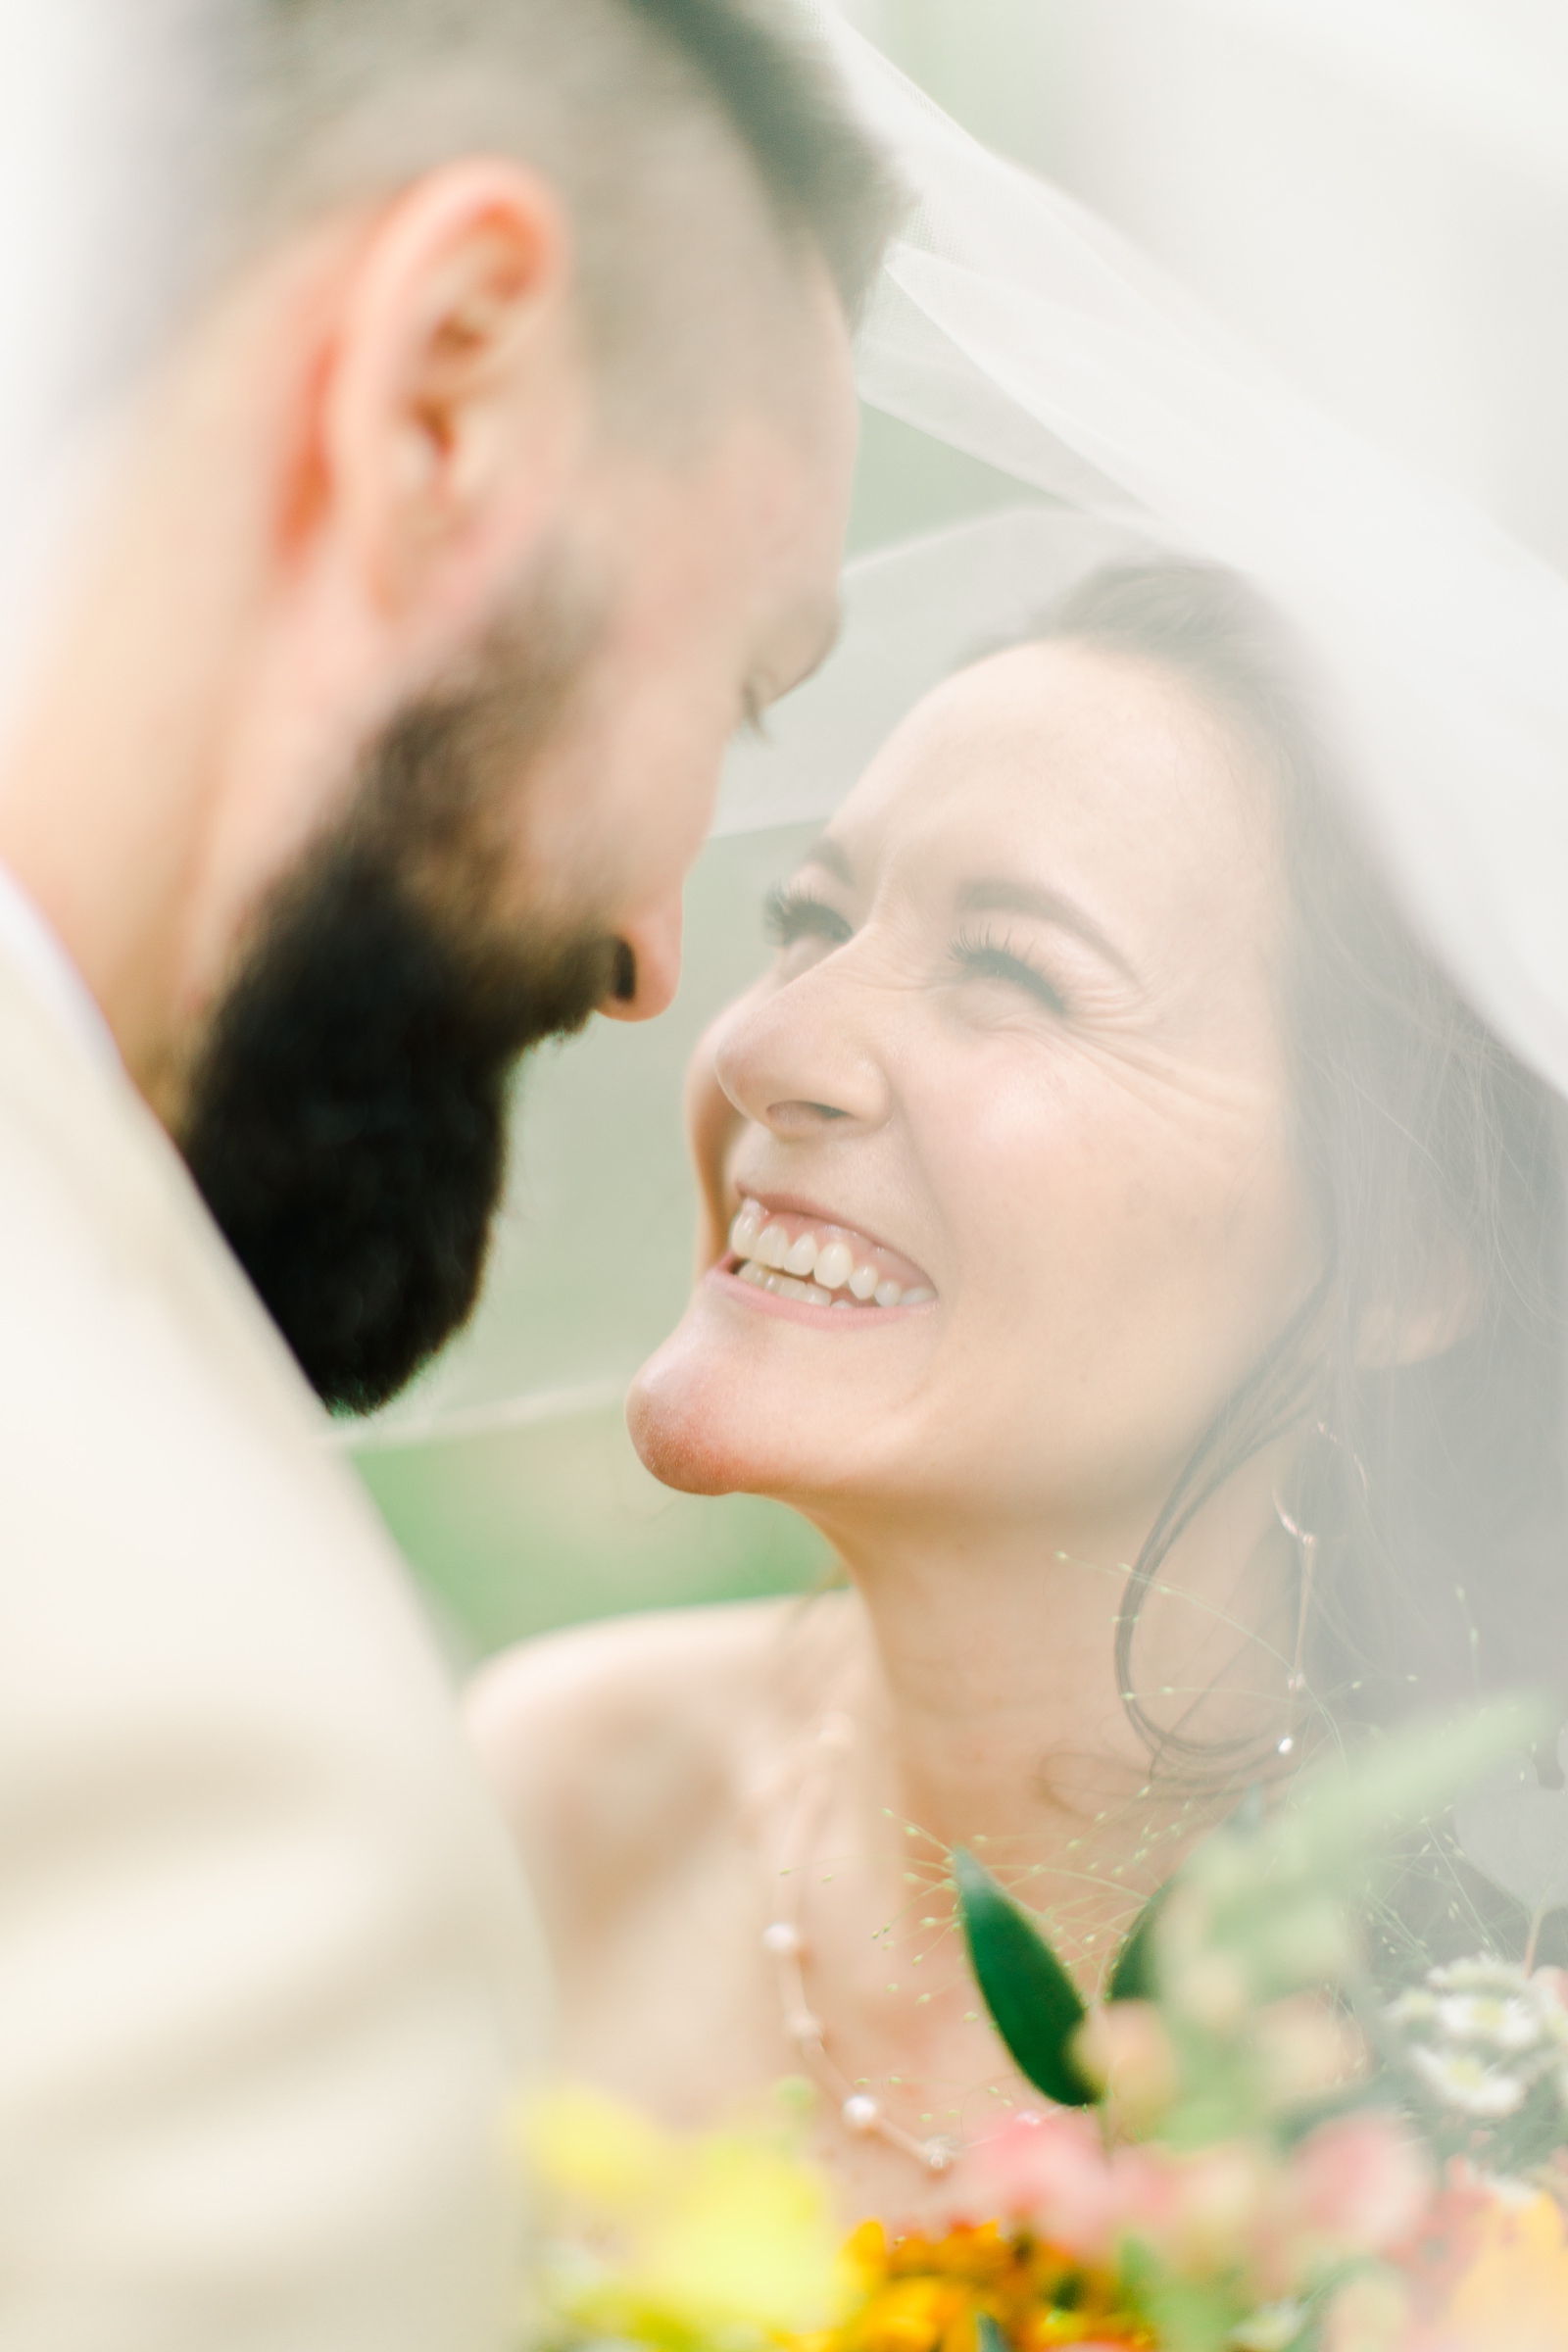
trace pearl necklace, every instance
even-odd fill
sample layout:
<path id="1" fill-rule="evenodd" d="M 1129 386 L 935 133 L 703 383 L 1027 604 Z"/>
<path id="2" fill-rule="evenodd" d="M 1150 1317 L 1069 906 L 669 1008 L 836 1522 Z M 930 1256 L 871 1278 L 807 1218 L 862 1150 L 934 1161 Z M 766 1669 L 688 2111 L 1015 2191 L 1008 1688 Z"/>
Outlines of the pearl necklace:
<path id="1" fill-rule="evenodd" d="M 777 1914 L 762 1931 L 761 1945 L 774 1965 L 786 2034 L 819 2083 L 838 2101 L 841 2123 L 853 2136 L 879 2138 L 938 2176 L 950 2170 L 963 2153 L 962 2142 L 950 2134 L 918 2138 L 889 2117 L 876 2097 L 857 2086 L 832 2055 L 823 2022 L 810 2008 L 804 1972 L 808 1946 L 801 1924 L 799 1891 L 807 1845 L 807 1798 L 821 1793 L 830 1765 L 847 1751 L 855 1735 L 849 1718 L 839 1713 L 823 1716 L 816 1730 L 816 1753 L 802 1776 L 790 1814 L 778 1869 L 782 1899 Z"/>

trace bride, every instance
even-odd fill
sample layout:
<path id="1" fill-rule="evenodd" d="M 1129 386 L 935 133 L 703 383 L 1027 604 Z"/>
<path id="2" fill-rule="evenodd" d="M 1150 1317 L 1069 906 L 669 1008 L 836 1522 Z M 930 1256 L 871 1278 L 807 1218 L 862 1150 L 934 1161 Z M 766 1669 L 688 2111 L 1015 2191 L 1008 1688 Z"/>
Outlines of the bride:
<path id="1" fill-rule="evenodd" d="M 471 1720 L 538 1891 L 563 1984 L 564 2065 L 679 2124 L 711 2123 L 799 2075 L 818 2089 L 812 2131 L 851 2216 L 935 2213 L 953 2160 L 1026 2092 L 986 2021 L 954 1926 L 950 1853 L 969 1845 L 1039 1913 L 1090 1996 L 1139 1907 L 1250 1784 L 1280 1780 L 1323 1743 L 1538 1667 L 1565 1547 L 1563 1173 L 1554 1101 L 1419 949 L 1361 846 L 1305 653 L 1256 590 L 1220 565 L 1166 559 L 1098 570 L 1031 630 L 950 677 L 897 730 L 773 906 L 774 966 L 704 1041 L 689 1095 L 707 1226 L 689 1311 L 635 1383 L 630 1421 L 644 1460 L 674 1488 L 777 1496 L 828 1537 L 847 1583 L 814 1598 L 651 1616 L 554 1638 L 500 1660 L 475 1691 Z M 1406 1894 L 1428 1949 L 1466 1891 L 1461 1868 Z"/>
<path id="2" fill-rule="evenodd" d="M 955 2163 L 1025 2090 L 987 2023 L 954 1922 L 951 1854 L 968 1845 L 1038 1914 L 1090 1996 L 1142 1905 L 1245 1792 L 1407 1713 L 1529 1680 L 1562 1690 L 1567 1643 L 1568 586 L 1465 510 L 1315 416 L 1071 202 L 978 148 L 826 13 L 840 62 L 921 200 L 861 333 L 860 383 L 873 405 L 1013 476 L 1033 507 L 888 561 L 893 589 L 781 727 L 786 790 L 736 804 L 741 821 L 830 820 L 772 909 L 776 961 L 700 1049 L 689 1099 L 705 1223 L 690 1308 L 633 1388 L 631 1425 L 645 1461 L 674 1488 L 776 1496 L 828 1538 L 844 1581 L 811 1598 L 638 1618 L 540 1642 L 493 1664 L 473 1695 L 472 1724 L 534 1882 L 559 1962 L 564 2069 L 687 2126 L 732 2115 L 791 2076 L 814 2085 L 811 2131 L 849 2217 L 940 2218 Z M 1528 1925 L 1441 1833 L 1413 1852 L 1375 1932 L 1388 1978 L 1489 1939 L 1518 1955 Z M 905 714 L 841 807 L 839 762 L 874 710 Z"/>

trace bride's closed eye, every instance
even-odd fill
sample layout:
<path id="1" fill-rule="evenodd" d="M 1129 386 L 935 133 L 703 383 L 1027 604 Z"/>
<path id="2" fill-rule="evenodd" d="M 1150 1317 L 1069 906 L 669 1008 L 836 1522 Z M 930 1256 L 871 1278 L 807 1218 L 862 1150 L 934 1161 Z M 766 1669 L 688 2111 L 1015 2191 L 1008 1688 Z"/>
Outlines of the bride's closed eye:
<path id="1" fill-rule="evenodd" d="M 1029 956 L 1016 947 L 1008 934 L 983 925 L 961 929 L 952 949 L 952 957 L 964 977 L 999 982 L 1018 989 L 1054 1013 L 1065 1014 L 1068 1005 L 1060 990 Z"/>
<path id="2" fill-rule="evenodd" d="M 853 927 L 846 917 L 798 881 L 770 889 L 763 906 L 767 938 L 782 951 L 806 939 L 822 940 L 830 949 L 845 945 L 853 935 Z"/>

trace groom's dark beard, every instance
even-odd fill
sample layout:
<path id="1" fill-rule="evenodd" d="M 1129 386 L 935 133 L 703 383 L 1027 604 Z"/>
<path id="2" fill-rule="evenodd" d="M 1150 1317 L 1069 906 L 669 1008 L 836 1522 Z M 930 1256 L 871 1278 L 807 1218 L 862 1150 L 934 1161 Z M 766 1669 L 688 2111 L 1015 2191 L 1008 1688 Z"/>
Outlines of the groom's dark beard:
<path id="1" fill-rule="evenodd" d="M 366 1411 L 387 1400 L 469 1315 L 478 1293 L 506 1167 L 510 1081 L 519 1055 L 544 1038 L 577 1029 L 612 990 L 623 951 L 599 933 L 536 942 L 485 926 L 485 884 L 495 870 L 494 803 L 484 784 L 502 750 L 514 779 L 522 739 L 545 720 L 536 701 L 524 725 L 515 688 L 501 710 L 494 693 L 424 707 L 406 714 L 380 746 L 347 827 L 313 853 L 275 899 L 255 947 L 217 1012 L 193 1086 L 181 1146 L 212 1211 L 313 1385 L 327 1403 Z"/>

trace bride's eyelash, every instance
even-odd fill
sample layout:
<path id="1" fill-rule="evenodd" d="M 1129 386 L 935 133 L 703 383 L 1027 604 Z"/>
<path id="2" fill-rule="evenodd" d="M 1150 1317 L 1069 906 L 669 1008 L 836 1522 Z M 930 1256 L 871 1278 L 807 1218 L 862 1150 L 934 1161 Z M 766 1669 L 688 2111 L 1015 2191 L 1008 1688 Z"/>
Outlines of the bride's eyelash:
<path id="1" fill-rule="evenodd" d="M 845 944 L 852 935 L 852 927 L 844 916 L 801 884 L 791 883 L 770 889 L 764 903 L 764 919 L 767 936 L 777 947 L 785 948 L 806 937 L 819 938 L 836 947 Z"/>
<path id="2" fill-rule="evenodd" d="M 1015 948 L 1006 932 L 999 934 L 984 926 L 960 931 L 951 953 L 965 976 L 998 980 L 1017 986 L 1055 1013 L 1065 1013 L 1068 1006 L 1059 989 L 1028 956 Z"/>

